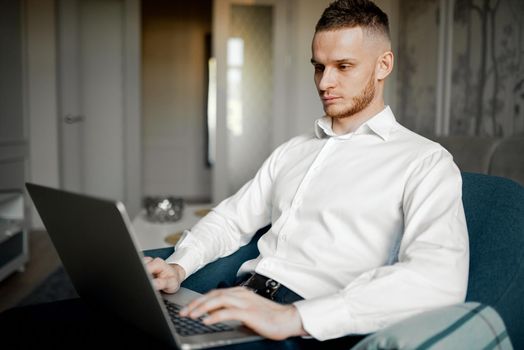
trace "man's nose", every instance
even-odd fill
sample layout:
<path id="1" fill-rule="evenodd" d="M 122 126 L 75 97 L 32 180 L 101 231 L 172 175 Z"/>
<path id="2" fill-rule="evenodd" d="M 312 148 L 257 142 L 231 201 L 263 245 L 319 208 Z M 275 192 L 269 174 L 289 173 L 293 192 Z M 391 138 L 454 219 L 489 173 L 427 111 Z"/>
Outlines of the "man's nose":
<path id="1" fill-rule="evenodd" d="M 335 73 L 332 69 L 325 68 L 321 75 L 320 80 L 318 84 L 318 89 L 322 91 L 325 91 L 329 89 L 334 87 L 336 82 Z"/>

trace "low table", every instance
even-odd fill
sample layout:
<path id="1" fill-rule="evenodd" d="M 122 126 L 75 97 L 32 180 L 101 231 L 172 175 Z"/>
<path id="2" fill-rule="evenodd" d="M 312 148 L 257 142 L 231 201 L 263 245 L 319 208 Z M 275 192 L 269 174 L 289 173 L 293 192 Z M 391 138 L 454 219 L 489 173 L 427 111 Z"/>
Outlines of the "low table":
<path id="1" fill-rule="evenodd" d="M 146 211 L 142 210 L 132 221 L 133 228 L 140 248 L 143 250 L 161 248 L 174 245 L 169 243 L 165 240 L 167 236 L 189 229 L 197 223 L 202 217 L 201 213 L 212 208 L 212 204 L 206 203 L 200 204 L 188 204 L 184 206 L 183 213 L 181 219 L 175 222 L 159 223 L 149 221 L 146 216 Z"/>

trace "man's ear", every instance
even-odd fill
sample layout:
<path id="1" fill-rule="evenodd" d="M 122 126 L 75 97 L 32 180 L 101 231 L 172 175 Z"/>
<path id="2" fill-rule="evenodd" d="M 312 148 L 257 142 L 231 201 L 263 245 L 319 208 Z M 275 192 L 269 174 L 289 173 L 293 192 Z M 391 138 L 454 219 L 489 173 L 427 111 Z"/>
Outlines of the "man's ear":
<path id="1" fill-rule="evenodd" d="M 384 80 L 391 72 L 393 68 L 394 62 L 394 56 L 392 52 L 390 51 L 386 51 L 379 57 L 377 61 L 376 72 L 376 78 L 379 80 Z"/>

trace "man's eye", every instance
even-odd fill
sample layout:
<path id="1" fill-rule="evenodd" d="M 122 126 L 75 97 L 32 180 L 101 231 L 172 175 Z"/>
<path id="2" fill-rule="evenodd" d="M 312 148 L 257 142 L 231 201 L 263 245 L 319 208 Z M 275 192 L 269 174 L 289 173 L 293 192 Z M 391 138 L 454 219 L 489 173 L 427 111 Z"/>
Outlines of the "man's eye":
<path id="1" fill-rule="evenodd" d="M 339 69 L 345 71 L 343 70 L 347 70 L 351 68 L 351 65 L 347 64 L 341 64 L 340 66 L 339 64 Z"/>
<path id="2" fill-rule="evenodd" d="M 318 65 L 314 65 L 314 68 L 316 72 L 323 72 L 324 70 L 324 66 Z"/>

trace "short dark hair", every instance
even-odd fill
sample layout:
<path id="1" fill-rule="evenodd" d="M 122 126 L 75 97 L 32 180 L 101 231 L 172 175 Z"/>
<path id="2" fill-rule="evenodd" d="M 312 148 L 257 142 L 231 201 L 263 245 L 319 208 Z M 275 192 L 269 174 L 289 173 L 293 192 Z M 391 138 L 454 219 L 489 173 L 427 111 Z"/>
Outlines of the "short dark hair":
<path id="1" fill-rule="evenodd" d="M 346 28 L 360 27 L 372 33 L 379 33 L 385 36 L 388 40 L 390 39 L 389 28 L 389 23 L 388 16 L 375 4 L 369 0 L 336 0 L 331 3 L 324 11 L 315 28 L 315 32 L 341 29 Z"/>

